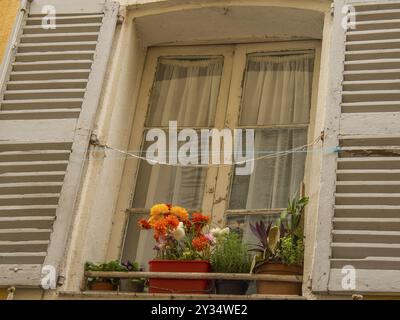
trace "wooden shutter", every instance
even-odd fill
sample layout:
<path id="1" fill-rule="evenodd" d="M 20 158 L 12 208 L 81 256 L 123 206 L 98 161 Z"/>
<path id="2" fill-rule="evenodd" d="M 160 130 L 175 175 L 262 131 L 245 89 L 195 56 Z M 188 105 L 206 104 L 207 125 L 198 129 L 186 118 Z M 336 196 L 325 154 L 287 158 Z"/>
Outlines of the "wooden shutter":
<path id="1" fill-rule="evenodd" d="M 330 60 L 331 65 L 329 91 L 327 103 L 326 142 L 326 150 L 338 150 L 324 155 L 316 246 L 312 287 L 315 292 L 326 293 L 391 293 L 400 292 L 400 27 L 400 1 L 335 1 L 335 9 Z M 343 7 L 347 5 L 353 6 L 356 14 L 355 29 L 346 30 L 342 26 L 344 16 Z M 356 286 L 354 290 L 342 286 L 342 281 L 345 275 L 341 269 L 346 266 L 354 266 Z"/>
<path id="2" fill-rule="evenodd" d="M 36 0 L 31 3 L 24 1 L 16 25 L 10 49 L 3 65 L 0 102 L 0 285 L 39 286 L 43 265 L 51 265 L 60 274 L 70 230 L 92 128 L 110 52 L 117 19 L 118 7 L 116 3 L 97 0 L 84 1 Z M 56 10 L 56 29 L 42 29 L 43 5 L 53 5 Z"/>

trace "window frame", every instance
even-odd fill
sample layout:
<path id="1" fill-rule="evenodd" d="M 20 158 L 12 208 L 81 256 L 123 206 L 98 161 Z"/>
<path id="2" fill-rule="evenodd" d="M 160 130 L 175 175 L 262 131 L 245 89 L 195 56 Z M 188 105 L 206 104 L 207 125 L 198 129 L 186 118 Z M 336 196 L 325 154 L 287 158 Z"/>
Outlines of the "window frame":
<path id="1" fill-rule="evenodd" d="M 300 40 L 294 41 L 242 44 L 232 44 L 187 46 L 153 47 L 148 49 L 140 87 L 139 97 L 136 105 L 128 150 L 141 150 L 145 142 L 144 135 L 145 130 L 149 128 L 146 124 L 150 108 L 150 99 L 157 69 L 157 65 L 159 57 L 206 56 L 223 56 L 224 58 L 220 89 L 217 106 L 214 128 L 219 129 L 234 129 L 239 127 L 243 87 L 246 75 L 247 55 L 262 52 L 289 52 L 307 50 L 314 50 L 315 56 L 310 116 L 308 127 L 308 142 L 312 140 L 315 122 L 317 89 L 319 80 L 319 66 L 321 51 L 321 40 Z M 283 208 L 269 209 L 232 210 L 228 209 L 234 166 L 223 166 L 219 167 L 211 166 L 207 170 L 202 206 L 202 211 L 206 214 L 210 214 L 214 224 L 224 226 L 228 216 L 237 215 L 267 215 L 279 213 Z M 126 213 L 123 233 L 121 241 L 118 246 L 120 257 L 123 253 L 130 215 L 144 213 L 150 208 L 131 208 L 136 188 L 140 162 L 137 158 L 127 157 L 125 163 L 117 209 Z M 309 154 L 306 158 L 305 175 L 307 175 L 309 164 Z M 125 208 L 128 200 L 130 208 Z M 178 130 L 185 127 L 178 126 Z"/>

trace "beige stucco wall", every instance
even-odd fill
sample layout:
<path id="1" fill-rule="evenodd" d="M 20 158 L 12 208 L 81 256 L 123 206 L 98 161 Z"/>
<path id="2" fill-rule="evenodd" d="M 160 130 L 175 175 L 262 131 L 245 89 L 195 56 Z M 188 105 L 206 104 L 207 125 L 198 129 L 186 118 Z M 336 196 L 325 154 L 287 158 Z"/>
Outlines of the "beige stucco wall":
<path id="1" fill-rule="evenodd" d="M 4 53 L 8 44 L 8 40 L 11 32 L 13 28 L 14 22 L 19 6 L 19 0 L 0 0 L 0 58 L 0 63 L 1 63 Z"/>

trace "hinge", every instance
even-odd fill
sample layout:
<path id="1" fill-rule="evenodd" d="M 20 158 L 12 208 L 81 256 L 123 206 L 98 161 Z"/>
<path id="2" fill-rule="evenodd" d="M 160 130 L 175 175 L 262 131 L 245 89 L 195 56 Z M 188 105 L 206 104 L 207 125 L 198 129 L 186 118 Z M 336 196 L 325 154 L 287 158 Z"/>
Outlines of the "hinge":
<path id="1" fill-rule="evenodd" d="M 331 6 L 330 11 L 332 18 L 334 16 L 335 8 L 335 3 L 331 3 Z"/>

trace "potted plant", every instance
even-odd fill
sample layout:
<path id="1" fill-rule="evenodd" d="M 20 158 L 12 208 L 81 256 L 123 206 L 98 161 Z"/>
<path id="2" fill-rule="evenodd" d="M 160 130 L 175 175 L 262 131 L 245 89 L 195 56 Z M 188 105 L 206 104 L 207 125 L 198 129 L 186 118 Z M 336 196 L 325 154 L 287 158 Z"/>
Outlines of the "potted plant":
<path id="1" fill-rule="evenodd" d="M 186 209 L 178 206 L 174 206 L 167 204 L 157 204 L 151 208 L 149 220 L 142 219 L 138 222 L 142 229 L 153 230 L 156 243 L 155 249 L 157 253 L 156 259 L 149 262 L 150 270 L 152 272 L 210 272 L 211 268 L 210 261 L 211 248 L 215 243 L 215 238 L 209 233 L 205 233 L 205 229 L 210 224 L 210 218 L 200 213 L 194 213 L 190 216 Z M 155 278 L 149 280 L 149 293 L 205 293 L 210 291 L 210 281 L 199 279 L 192 280 L 188 279 L 159 279 Z"/>
<path id="2" fill-rule="evenodd" d="M 89 277 L 87 280 L 87 286 L 89 290 L 98 291 L 111 291 L 116 290 L 119 284 L 119 279 L 111 278 Z M 96 264 L 91 262 L 86 262 L 85 267 L 85 271 L 100 272 L 128 272 L 128 270 L 125 266 L 121 265 L 119 261 L 115 260 L 109 262 L 100 264 Z"/>
<path id="3" fill-rule="evenodd" d="M 122 279 L 120 283 L 120 290 L 123 291 L 133 292 L 140 293 L 144 292 L 145 285 L 146 283 L 146 279 L 144 278 L 136 278 L 132 279 Z M 126 262 L 121 264 L 129 271 L 127 272 L 135 272 L 142 271 L 140 268 L 138 263 L 136 262 L 133 263 L 129 261 Z"/>
<path id="4" fill-rule="evenodd" d="M 287 208 L 276 222 L 272 222 L 267 225 L 262 221 L 250 226 L 253 233 L 258 238 L 259 242 L 252 250 L 258 253 L 255 257 L 253 271 L 258 274 L 285 275 L 297 275 L 301 276 L 303 272 L 304 246 L 303 239 L 302 216 L 309 199 L 306 197 L 299 198 L 295 197 L 289 204 Z M 263 294 L 286 295 L 302 295 L 302 283 L 271 281 L 257 281 L 257 293 Z"/>
<path id="5" fill-rule="evenodd" d="M 229 232 L 229 228 L 223 229 L 213 229 L 211 232 L 217 240 L 216 244 L 211 257 L 212 271 L 218 273 L 249 273 L 251 268 L 251 259 L 247 245 L 243 243 L 242 238 L 235 232 Z M 228 294 L 241 295 L 245 294 L 248 288 L 248 282 L 241 280 L 218 280 L 215 282 L 216 288 L 216 294 Z"/>

